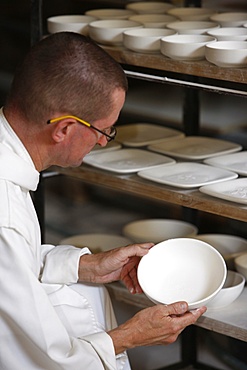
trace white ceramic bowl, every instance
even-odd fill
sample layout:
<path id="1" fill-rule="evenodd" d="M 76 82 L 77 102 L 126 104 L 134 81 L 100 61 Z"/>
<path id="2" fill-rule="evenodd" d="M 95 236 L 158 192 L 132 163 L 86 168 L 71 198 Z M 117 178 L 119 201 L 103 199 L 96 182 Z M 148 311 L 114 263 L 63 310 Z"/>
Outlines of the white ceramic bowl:
<path id="1" fill-rule="evenodd" d="M 217 250 L 208 244 L 199 240 L 187 238 L 168 239 L 156 245 L 141 260 L 138 267 L 138 279 L 144 293 L 155 303 L 169 304 L 178 301 L 187 301 L 191 310 L 207 304 L 213 299 L 220 290 L 225 282 L 227 271 L 225 262 L 223 258 Z"/>
<path id="2" fill-rule="evenodd" d="M 119 45 L 123 43 L 123 33 L 125 30 L 137 27 L 141 28 L 144 26 L 139 23 L 133 21 L 127 20 L 100 20 L 89 23 L 89 36 L 95 41 L 100 44 Z"/>
<path id="3" fill-rule="evenodd" d="M 92 16 L 98 19 L 128 19 L 131 15 L 136 14 L 132 11 L 127 9 L 116 8 L 105 8 L 103 9 L 95 9 L 89 10 L 84 13 L 87 15 Z"/>
<path id="4" fill-rule="evenodd" d="M 247 21 L 247 12 L 223 12 L 225 13 L 220 13 L 211 15 L 210 19 L 214 22 L 218 23 L 219 24 L 223 27 L 238 27 L 244 25 Z"/>
<path id="5" fill-rule="evenodd" d="M 88 34 L 88 24 L 91 22 L 96 20 L 96 18 L 91 16 L 81 15 L 63 15 L 61 16 L 56 16 L 47 18 L 47 28 L 49 33 L 53 33 L 62 32 L 66 31 L 79 33 L 87 36 Z"/>
<path id="6" fill-rule="evenodd" d="M 175 31 L 180 34 L 205 34 L 208 30 L 212 29 L 219 28 L 219 25 L 217 23 L 206 21 L 175 21 L 177 22 L 168 23 L 166 27 Z"/>
<path id="7" fill-rule="evenodd" d="M 131 222 L 125 225 L 122 232 L 128 238 L 134 242 L 139 242 L 137 243 L 145 242 L 149 242 L 158 243 L 167 239 L 183 237 L 192 237 L 196 235 L 198 231 L 197 227 L 190 223 L 178 220 L 166 219 L 144 219 Z"/>
<path id="8" fill-rule="evenodd" d="M 217 41 L 243 41 L 247 40 L 247 29 L 243 27 L 221 27 L 219 28 L 218 28 L 210 30 L 207 31 L 207 34 L 217 39 Z"/>
<path id="9" fill-rule="evenodd" d="M 161 38 L 161 53 L 168 57 L 177 60 L 200 60 L 205 58 L 205 46 L 209 43 L 215 42 L 215 38 L 207 35 L 191 35 L 180 34 L 176 35 L 173 35 Z"/>
<path id="10" fill-rule="evenodd" d="M 247 280 L 247 253 L 243 253 L 243 254 L 236 257 L 234 261 L 236 270 L 245 277 L 246 282 Z"/>
<path id="11" fill-rule="evenodd" d="M 156 14 L 165 13 L 170 9 L 174 7 L 173 5 L 165 2 L 145 1 L 140 1 L 136 2 L 130 3 L 126 5 L 126 9 L 133 10 L 135 13 L 140 14 L 149 14 L 151 13 Z"/>
<path id="12" fill-rule="evenodd" d="M 225 307 L 229 305 L 235 301 L 240 295 L 242 292 L 244 288 L 245 283 L 245 279 L 244 276 L 234 271 L 228 270 L 226 280 L 222 288 L 218 293 L 207 305 L 208 309 L 216 309 Z"/>
<path id="13" fill-rule="evenodd" d="M 149 53 L 160 53 L 160 39 L 165 36 L 175 34 L 175 31 L 166 29 L 154 28 L 140 28 L 128 30 L 123 32 L 123 44 L 126 48 L 136 52 Z"/>
<path id="14" fill-rule="evenodd" d="M 211 245 L 219 251 L 223 257 L 226 263 L 229 270 L 233 270 L 235 267 L 234 263 L 234 259 L 239 255 L 245 252 L 247 253 L 247 239 L 237 236 L 225 234 L 208 234 L 200 234 L 195 236 L 195 238 L 200 240 L 206 242 Z"/>
<path id="15" fill-rule="evenodd" d="M 87 247 L 94 253 L 96 253 L 110 250 L 111 249 L 128 245 L 132 243 L 128 238 L 122 236 L 107 234 L 96 233 L 92 234 L 85 234 L 75 235 L 64 239 L 60 241 L 59 245 L 72 245 L 79 248 Z"/>
<path id="16" fill-rule="evenodd" d="M 215 10 L 209 8 L 197 7 L 174 7 L 167 11 L 167 13 L 176 17 L 184 21 L 202 21 L 209 20 L 211 15 L 212 16 L 215 12 Z"/>
<path id="17" fill-rule="evenodd" d="M 129 20 L 135 21 L 141 23 L 144 27 L 149 28 L 165 28 L 167 24 L 176 21 L 177 19 L 176 17 L 166 14 L 136 14 L 129 17 Z"/>
<path id="18" fill-rule="evenodd" d="M 247 41 L 217 41 L 206 45 L 205 50 L 205 56 L 208 61 L 220 67 L 237 68 L 243 67 L 247 66 Z"/>

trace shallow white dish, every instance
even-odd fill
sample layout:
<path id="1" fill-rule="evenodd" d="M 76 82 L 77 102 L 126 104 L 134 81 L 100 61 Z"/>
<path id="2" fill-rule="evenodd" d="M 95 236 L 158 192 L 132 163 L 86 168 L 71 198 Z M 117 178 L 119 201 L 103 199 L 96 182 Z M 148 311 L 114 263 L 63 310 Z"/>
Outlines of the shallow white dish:
<path id="1" fill-rule="evenodd" d="M 243 253 L 243 254 L 235 258 L 235 262 L 234 260 L 236 270 L 245 277 L 246 282 L 247 280 L 247 253 Z"/>
<path id="2" fill-rule="evenodd" d="M 192 160 L 202 160 L 207 158 L 235 152 L 239 151 L 243 148 L 241 145 L 228 141 L 213 138 L 209 137 L 195 136 L 187 136 L 178 140 L 171 140 L 168 142 L 162 142 L 148 146 L 148 149 L 160 153 L 172 156 L 183 159 Z"/>
<path id="3" fill-rule="evenodd" d="M 195 238 L 201 240 L 210 244 L 220 252 L 224 259 L 227 265 L 228 269 L 233 270 L 235 269 L 234 260 L 238 255 L 247 252 L 247 240 L 244 238 L 238 236 L 225 234 L 211 234 L 200 234 L 195 236 Z"/>
<path id="4" fill-rule="evenodd" d="M 90 252 L 96 253 L 106 251 L 111 249 L 128 245 L 132 243 L 130 239 L 122 236 L 111 234 L 107 234 L 96 233 L 92 234 L 85 234 L 75 235 L 64 239 L 60 241 L 59 245 L 72 245 L 79 248 L 87 247 L 92 251 Z"/>
<path id="5" fill-rule="evenodd" d="M 101 153 L 109 152 L 123 148 L 122 147 L 122 145 L 118 142 L 114 140 L 114 141 L 109 142 L 106 147 L 101 147 L 100 145 L 96 145 L 87 155 L 88 156 Z"/>
<path id="6" fill-rule="evenodd" d="M 204 163 L 217 167 L 224 168 L 237 173 L 243 176 L 247 176 L 247 151 L 241 151 L 241 152 L 219 156 L 218 156 L 211 158 L 205 160 Z"/>
<path id="7" fill-rule="evenodd" d="M 153 302 L 157 303 L 168 304 L 179 301 L 187 301 L 190 309 L 194 309 L 207 304 L 213 299 L 220 290 L 225 282 L 227 271 L 224 259 L 216 249 L 204 242 L 195 239 L 185 238 L 176 238 L 167 240 L 156 245 L 141 260 L 139 264 L 137 273 L 139 282 L 144 292 Z"/>
<path id="8" fill-rule="evenodd" d="M 247 12 L 224 12 L 220 13 L 217 13 L 210 16 L 210 19 L 215 22 L 220 24 L 222 28 L 223 27 L 239 27 L 243 25 L 247 22 Z"/>
<path id="9" fill-rule="evenodd" d="M 240 178 L 238 179 L 237 179 L 226 181 L 220 184 L 216 184 L 203 186 L 198 190 L 200 191 L 211 196 L 230 201 L 242 204 L 247 204 L 247 178 Z"/>
<path id="10" fill-rule="evenodd" d="M 135 123 L 131 124 L 128 124 L 117 127 L 117 140 L 121 143 L 127 146 L 134 147 L 139 147 L 151 144 L 152 143 L 156 143 L 165 140 L 169 140 L 177 138 L 181 138 L 185 136 L 184 133 L 178 130 L 158 125 L 147 123 Z"/>
<path id="11" fill-rule="evenodd" d="M 126 9 L 116 8 L 106 8 L 102 9 L 94 9 L 86 11 L 85 14 L 88 15 L 92 16 L 98 19 L 128 19 L 132 14 L 133 16 L 134 12 L 130 10 Z"/>
<path id="12" fill-rule="evenodd" d="M 125 30 L 137 27 L 141 28 L 143 25 L 139 23 L 133 21 L 127 20 L 118 20 L 115 19 L 111 20 L 99 20 L 89 23 L 89 36 L 96 42 L 101 44 L 112 45 L 121 45 L 123 42 L 123 33 Z"/>
<path id="13" fill-rule="evenodd" d="M 152 13 L 155 14 L 166 13 L 169 9 L 173 8 L 173 5 L 166 2 L 145 1 L 144 1 L 140 1 L 136 2 L 129 3 L 126 5 L 126 9 L 132 10 L 137 13 L 140 14 L 148 14 Z"/>
<path id="14" fill-rule="evenodd" d="M 128 49 L 136 52 L 147 53 L 160 53 L 160 40 L 162 37 L 171 35 L 177 33 L 174 31 L 169 29 L 153 28 L 139 28 L 135 29 L 127 30 L 123 32 L 123 45 Z"/>
<path id="15" fill-rule="evenodd" d="M 207 308 L 210 309 L 217 309 L 225 307 L 231 304 L 232 303 L 239 297 L 242 292 L 244 288 L 245 283 L 245 279 L 244 276 L 234 271 L 228 270 L 226 280 L 222 288 L 214 298 L 207 304 Z"/>
<path id="16" fill-rule="evenodd" d="M 188 222 L 172 219 L 144 219 L 131 222 L 125 225 L 121 233 L 134 242 L 138 243 L 142 243 L 149 242 L 158 243 L 165 240 L 173 238 L 189 237 L 193 237 L 198 233 L 198 228 L 194 225 Z"/>
<path id="17" fill-rule="evenodd" d="M 132 173 L 140 171 L 141 169 L 145 169 L 156 166 L 162 164 L 168 166 L 176 162 L 174 159 L 161 155 L 157 155 L 148 151 L 140 149 L 119 149 L 111 152 L 101 153 L 85 157 L 83 162 L 92 166 L 102 169 L 118 173 Z"/>
<path id="18" fill-rule="evenodd" d="M 87 36 L 88 34 L 88 24 L 94 20 L 98 19 L 92 16 L 82 15 L 62 15 L 60 16 L 55 16 L 47 18 L 47 28 L 49 33 L 66 32 L 66 31 L 79 33 Z"/>
<path id="19" fill-rule="evenodd" d="M 212 184 L 232 179 L 237 178 L 237 174 L 234 173 L 227 170 L 217 168 L 200 163 L 186 162 L 181 163 L 176 163 L 166 168 L 165 166 L 161 165 L 151 169 L 143 170 L 138 172 L 138 176 L 156 182 L 167 185 L 183 188 L 193 188 L 202 186 L 208 184 Z"/>
<path id="20" fill-rule="evenodd" d="M 165 28 L 167 24 L 173 22 L 177 20 L 177 18 L 171 15 L 165 14 L 136 14 L 129 17 L 129 20 L 135 21 L 140 23 L 144 25 L 144 27 L 149 28 Z"/>
<path id="21" fill-rule="evenodd" d="M 180 19 L 180 20 L 189 21 L 200 21 L 209 20 L 210 16 L 212 16 L 215 12 L 214 10 L 210 8 L 198 7 L 174 7 L 167 11 L 168 14 L 173 15 Z"/>
<path id="22" fill-rule="evenodd" d="M 205 46 L 209 43 L 215 42 L 215 38 L 211 36 L 207 35 L 195 34 L 174 34 L 176 35 L 166 36 L 161 38 L 160 49 L 162 54 L 172 59 L 177 60 L 201 60 L 205 58 Z"/>
<path id="23" fill-rule="evenodd" d="M 216 29 L 220 26 L 217 23 L 208 21 L 176 21 L 166 25 L 167 29 L 171 29 L 181 34 L 205 34 L 208 30 L 212 29 Z"/>
<path id="24" fill-rule="evenodd" d="M 207 34 L 216 38 L 218 42 L 219 41 L 243 41 L 247 39 L 247 29 L 243 27 L 219 27 L 221 28 L 217 28 L 210 30 L 207 31 Z"/>
<path id="25" fill-rule="evenodd" d="M 210 62 L 220 67 L 234 68 L 247 67 L 247 41 L 216 41 L 216 42 L 205 45 L 205 58 Z"/>

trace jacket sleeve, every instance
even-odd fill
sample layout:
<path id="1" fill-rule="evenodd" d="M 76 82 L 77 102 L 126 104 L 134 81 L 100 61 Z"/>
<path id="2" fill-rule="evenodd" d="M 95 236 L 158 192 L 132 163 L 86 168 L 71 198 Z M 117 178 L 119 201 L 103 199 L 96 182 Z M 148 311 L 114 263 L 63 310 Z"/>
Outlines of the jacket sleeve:
<path id="1" fill-rule="evenodd" d="M 15 229 L 0 227 L 0 287 L 1 291 L 0 308 L 0 368 L 11 370 L 20 368 L 20 364 L 23 369 L 28 370 L 48 369 L 53 370 L 85 370 L 116 370 L 116 358 L 112 341 L 110 337 L 104 331 L 80 338 L 69 336 L 68 332 L 56 312 L 39 280 L 39 267 L 37 261 L 36 251 Z M 72 252 L 72 260 L 77 261 L 79 254 L 79 250 L 70 252 L 70 248 L 63 248 L 63 257 L 71 258 Z M 76 277 L 69 271 L 65 276 L 72 276 L 71 281 Z M 56 276 L 63 275 L 59 271 Z M 47 270 L 51 268 L 52 264 Z"/>

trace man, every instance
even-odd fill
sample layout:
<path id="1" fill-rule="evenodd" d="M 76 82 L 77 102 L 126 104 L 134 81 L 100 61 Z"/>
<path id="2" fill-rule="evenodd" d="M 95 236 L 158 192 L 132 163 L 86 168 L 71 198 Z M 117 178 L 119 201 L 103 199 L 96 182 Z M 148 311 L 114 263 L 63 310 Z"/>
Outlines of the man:
<path id="1" fill-rule="evenodd" d="M 120 66 L 99 47 L 82 35 L 71 33 L 57 33 L 46 38 L 33 47 L 16 73 L 9 96 L 0 116 L 0 259 L 0 368 L 6 370 L 66 369 L 73 370 L 130 369 L 125 350 L 139 346 L 173 343 L 186 326 L 194 323 L 206 311 L 205 307 L 188 313 L 187 302 L 178 302 L 167 306 L 159 305 L 141 311 L 125 323 L 117 327 L 109 298 L 102 284 L 121 279 L 132 294 L 141 292 L 136 275 L 136 268 L 141 257 L 148 253 L 153 243 L 137 244 L 94 255 L 86 248 L 79 249 L 68 245 L 59 246 L 41 245 L 39 226 L 29 192 L 37 188 L 40 172 L 52 165 L 65 166 L 79 166 L 88 152 L 97 144 L 104 146 L 115 136 L 114 124 L 124 103 L 127 87 L 126 78 Z"/>

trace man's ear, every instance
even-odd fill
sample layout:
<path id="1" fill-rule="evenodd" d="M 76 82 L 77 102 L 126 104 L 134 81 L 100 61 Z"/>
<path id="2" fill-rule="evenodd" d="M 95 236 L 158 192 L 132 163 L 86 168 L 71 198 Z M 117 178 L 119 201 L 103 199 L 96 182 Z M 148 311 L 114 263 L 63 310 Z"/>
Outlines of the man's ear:
<path id="1" fill-rule="evenodd" d="M 67 138 L 71 131 L 74 127 L 74 125 L 76 122 L 76 120 L 72 119 L 63 119 L 55 124 L 53 128 L 52 135 L 53 140 L 58 143 L 61 142 Z"/>

